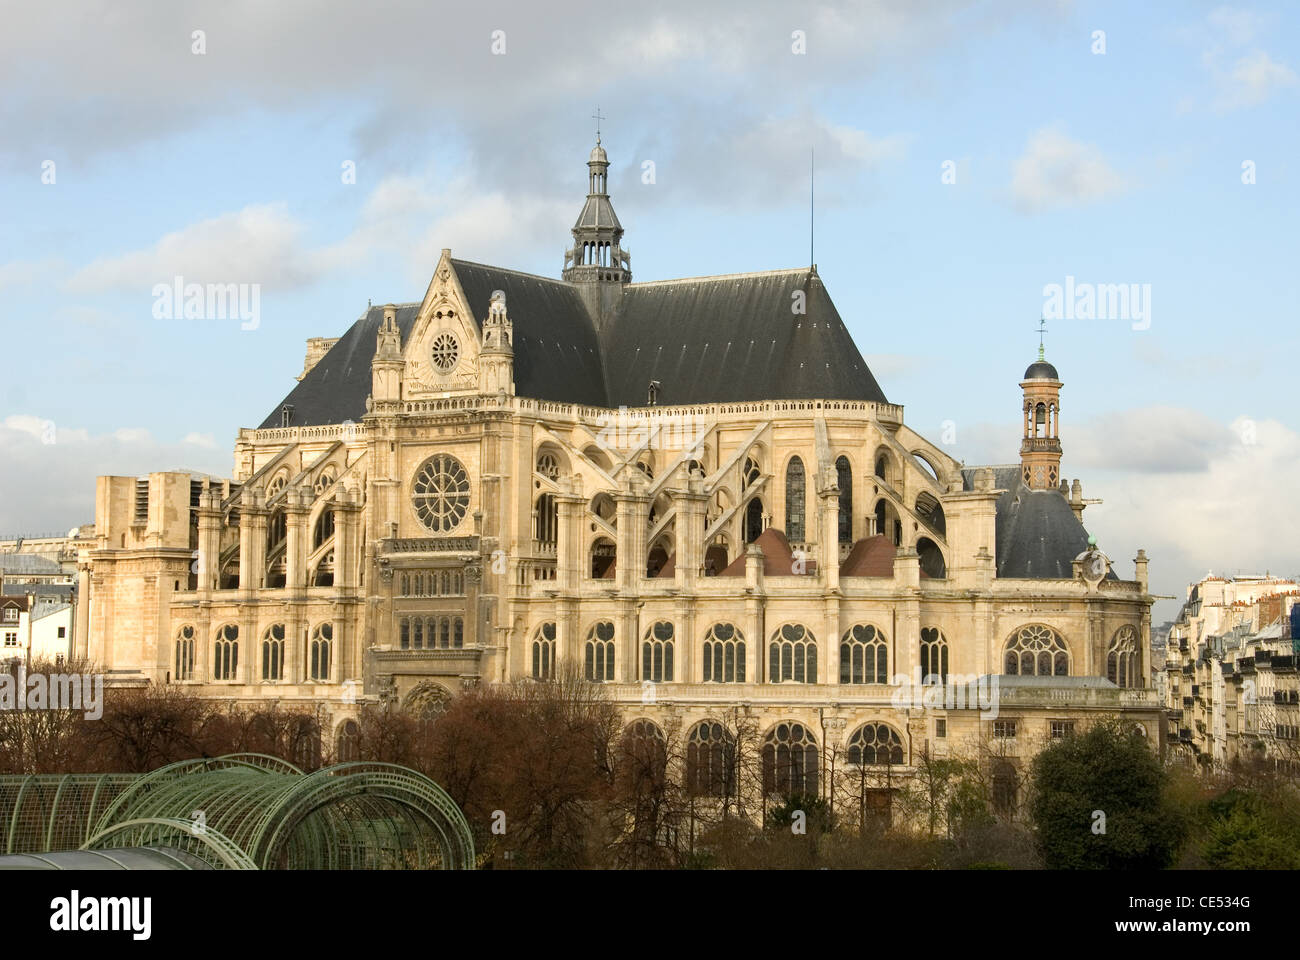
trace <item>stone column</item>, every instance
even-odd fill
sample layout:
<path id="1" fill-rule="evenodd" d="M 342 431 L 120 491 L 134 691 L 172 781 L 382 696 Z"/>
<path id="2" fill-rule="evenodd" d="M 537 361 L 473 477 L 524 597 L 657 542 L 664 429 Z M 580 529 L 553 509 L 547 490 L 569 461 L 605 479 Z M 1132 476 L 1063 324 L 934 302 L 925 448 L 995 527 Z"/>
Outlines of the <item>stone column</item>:
<path id="1" fill-rule="evenodd" d="M 556 495 L 557 511 L 557 549 L 556 554 L 557 576 L 557 589 L 563 595 L 573 595 L 577 593 L 582 578 L 585 559 L 583 548 L 583 522 L 585 514 L 585 499 L 582 494 L 581 477 L 575 477 L 561 479 L 561 492 Z"/>
<path id="2" fill-rule="evenodd" d="M 89 618 L 91 598 L 91 564 L 87 561 L 78 562 L 77 600 L 76 605 L 76 619 L 73 629 L 74 633 L 72 651 L 72 660 L 83 661 L 88 657 L 89 639 Z"/>
<path id="3" fill-rule="evenodd" d="M 690 475 L 683 464 L 679 469 L 686 477 L 684 485 L 673 493 L 676 504 L 675 535 L 675 583 L 678 590 L 684 594 L 693 593 L 703 557 L 704 512 L 708 497 L 699 478 Z"/>
<path id="4" fill-rule="evenodd" d="M 358 550 L 362 508 L 357 492 L 349 488 L 339 494 L 333 508 L 335 512 L 335 548 L 334 581 L 335 588 L 350 594 L 357 586 Z"/>
<path id="5" fill-rule="evenodd" d="M 289 596 L 301 595 L 305 592 L 307 581 L 306 561 L 309 536 L 306 527 L 309 507 L 301 490 L 292 489 L 287 492 L 285 508 L 286 524 L 286 588 Z"/>
<path id="6" fill-rule="evenodd" d="M 199 546 L 197 588 L 200 599 L 208 599 L 211 592 L 218 587 L 220 554 L 220 536 L 222 523 L 221 500 L 219 491 L 212 489 L 203 492 L 200 497 L 200 506 L 198 510 L 199 524 Z"/>
<path id="7" fill-rule="evenodd" d="M 617 558 L 616 581 L 620 590 L 634 595 L 639 593 L 640 580 L 645 576 L 646 564 L 646 533 L 649 503 L 644 475 L 638 468 L 633 467 L 628 474 L 623 488 L 615 493 L 617 524 Z"/>
<path id="8" fill-rule="evenodd" d="M 818 473 L 818 487 L 817 492 L 819 503 L 820 532 L 822 544 L 819 560 L 819 579 L 828 591 L 839 591 L 839 549 L 838 532 L 839 494 L 837 477 L 834 469 L 828 467 Z"/>

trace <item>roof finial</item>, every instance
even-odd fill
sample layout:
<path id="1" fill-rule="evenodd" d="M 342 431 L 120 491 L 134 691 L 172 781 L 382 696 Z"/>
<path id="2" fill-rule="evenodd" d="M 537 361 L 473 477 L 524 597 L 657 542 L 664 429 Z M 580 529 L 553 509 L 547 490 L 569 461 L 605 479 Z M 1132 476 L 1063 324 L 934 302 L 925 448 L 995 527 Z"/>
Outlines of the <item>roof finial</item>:
<path id="1" fill-rule="evenodd" d="M 599 105 L 591 118 L 597 120 L 597 145 L 601 144 L 600 127 L 600 121 L 606 118 L 601 115 Z"/>
<path id="2" fill-rule="evenodd" d="M 1039 325 L 1040 343 L 1038 353 L 1038 361 L 1045 361 L 1045 352 L 1043 340 L 1043 336 L 1047 331 L 1045 318 L 1040 318 Z"/>
<path id="3" fill-rule="evenodd" d="M 815 273 L 815 148 L 810 146 L 810 267 Z"/>

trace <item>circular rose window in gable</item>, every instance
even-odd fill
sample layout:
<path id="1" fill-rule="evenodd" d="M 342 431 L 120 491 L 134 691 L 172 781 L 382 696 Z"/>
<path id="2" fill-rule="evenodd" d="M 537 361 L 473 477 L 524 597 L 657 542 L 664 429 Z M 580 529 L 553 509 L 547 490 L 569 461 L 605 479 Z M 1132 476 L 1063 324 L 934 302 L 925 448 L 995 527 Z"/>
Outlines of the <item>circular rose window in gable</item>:
<path id="1" fill-rule="evenodd" d="M 421 522 L 430 530 L 436 533 L 448 532 L 460 524 L 468 510 L 470 487 L 468 475 L 461 463 L 448 454 L 438 454 L 424 461 L 417 471 L 413 483 L 413 507 Z"/>
<path id="2" fill-rule="evenodd" d="M 444 332 L 437 335 L 433 341 L 430 352 L 431 360 L 436 369 L 443 374 L 449 373 L 455 366 L 459 357 L 459 346 L 456 337 L 451 332 Z"/>

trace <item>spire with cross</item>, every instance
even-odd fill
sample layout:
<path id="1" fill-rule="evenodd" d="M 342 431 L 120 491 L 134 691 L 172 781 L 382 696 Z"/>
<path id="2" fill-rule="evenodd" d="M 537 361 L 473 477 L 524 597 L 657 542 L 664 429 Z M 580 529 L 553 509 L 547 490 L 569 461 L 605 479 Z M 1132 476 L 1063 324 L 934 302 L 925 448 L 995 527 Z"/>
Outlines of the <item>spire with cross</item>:
<path id="1" fill-rule="evenodd" d="M 1045 360 L 1044 335 L 1047 331 L 1045 318 L 1040 318 L 1039 325 L 1039 329 L 1040 343 L 1038 353 L 1038 360 L 1042 361 Z"/>
<path id="2" fill-rule="evenodd" d="M 630 255 L 622 246 L 623 229 L 613 209 L 608 192 L 609 157 L 601 142 L 601 124 L 605 117 L 598 106 L 592 116 L 597 125 L 596 143 L 588 155 L 588 189 L 586 201 L 572 231 L 575 243 L 566 253 L 563 280 L 574 282 L 586 280 L 625 283 L 630 282 Z"/>

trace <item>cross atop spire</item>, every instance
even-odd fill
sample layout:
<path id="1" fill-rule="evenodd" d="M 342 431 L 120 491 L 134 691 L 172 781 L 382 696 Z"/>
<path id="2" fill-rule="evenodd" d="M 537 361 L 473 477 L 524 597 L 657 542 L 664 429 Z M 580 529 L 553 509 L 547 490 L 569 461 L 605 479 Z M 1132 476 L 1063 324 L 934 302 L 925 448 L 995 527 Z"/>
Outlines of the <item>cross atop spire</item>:
<path id="1" fill-rule="evenodd" d="M 1039 325 L 1039 330 L 1040 342 L 1038 354 L 1038 360 L 1042 361 L 1045 360 L 1045 351 L 1044 347 L 1043 336 L 1047 331 L 1045 318 L 1040 318 Z"/>
<path id="2" fill-rule="evenodd" d="M 597 144 L 599 145 L 601 141 L 600 134 L 600 124 L 601 120 L 606 119 L 600 112 L 599 106 L 597 106 L 596 111 L 591 117 L 597 121 Z"/>

